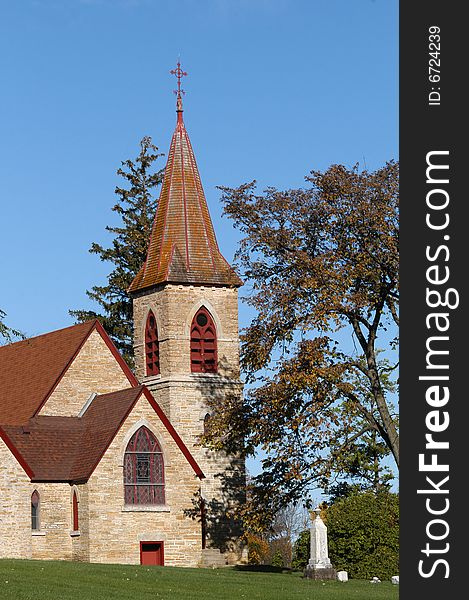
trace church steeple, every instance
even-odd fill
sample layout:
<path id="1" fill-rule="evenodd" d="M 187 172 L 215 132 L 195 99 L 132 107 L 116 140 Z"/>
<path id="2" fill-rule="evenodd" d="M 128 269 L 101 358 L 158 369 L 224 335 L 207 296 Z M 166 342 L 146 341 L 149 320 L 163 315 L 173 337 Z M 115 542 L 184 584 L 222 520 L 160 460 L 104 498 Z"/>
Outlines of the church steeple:
<path id="1" fill-rule="evenodd" d="M 220 402 L 232 401 L 233 397 L 241 398 L 242 388 L 239 372 L 238 289 L 242 282 L 220 253 L 192 149 L 183 119 L 181 77 L 185 75 L 178 63 L 173 73 L 177 77 L 176 104 L 177 119 L 168 157 L 164 178 L 145 263 L 130 286 L 133 308 L 135 370 L 138 380 L 147 386 L 186 445 L 190 449 L 206 477 L 201 484 L 200 493 L 205 502 L 204 527 L 208 553 L 220 552 L 223 562 L 237 562 L 242 553 L 241 528 L 227 516 L 230 508 L 244 502 L 245 467 L 242 457 L 206 449 L 199 442 L 215 399 Z"/>
<path id="2" fill-rule="evenodd" d="M 187 74 L 181 69 L 179 61 L 175 70 L 171 71 L 178 78 L 177 100 L 176 105 L 177 121 L 170 148 L 157 210 L 150 239 L 146 261 L 129 288 L 129 292 L 135 292 L 164 283 L 181 283 L 201 285 L 217 285 L 237 287 L 243 283 L 224 258 L 219 250 L 192 147 L 183 120 L 181 77 Z"/>

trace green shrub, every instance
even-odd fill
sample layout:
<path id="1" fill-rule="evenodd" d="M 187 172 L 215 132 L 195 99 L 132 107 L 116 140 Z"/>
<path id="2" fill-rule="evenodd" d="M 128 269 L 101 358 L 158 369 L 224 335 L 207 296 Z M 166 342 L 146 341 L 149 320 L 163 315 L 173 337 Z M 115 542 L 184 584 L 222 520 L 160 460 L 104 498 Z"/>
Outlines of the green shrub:
<path id="1" fill-rule="evenodd" d="M 327 510 L 327 519 L 329 554 L 331 561 L 337 570 L 346 570 L 351 578 L 364 579 L 371 579 L 374 575 L 384 580 L 399 573 L 399 502 L 398 495 L 385 491 L 376 493 L 368 491 L 363 493 L 351 495 L 336 502 Z"/>
<path id="2" fill-rule="evenodd" d="M 271 565 L 275 567 L 284 567 L 284 561 L 282 553 L 280 549 L 278 549 L 274 554 L 272 558 Z"/>

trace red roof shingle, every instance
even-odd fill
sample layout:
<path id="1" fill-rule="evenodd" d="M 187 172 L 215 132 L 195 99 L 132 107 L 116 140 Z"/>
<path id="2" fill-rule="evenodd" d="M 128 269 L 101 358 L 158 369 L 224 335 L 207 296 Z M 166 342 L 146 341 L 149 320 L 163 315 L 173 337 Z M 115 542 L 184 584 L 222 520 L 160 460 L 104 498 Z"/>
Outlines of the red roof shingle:
<path id="1" fill-rule="evenodd" d="M 0 424 L 22 424 L 32 417 L 52 391 L 96 325 L 96 321 L 90 321 L 0 347 Z"/>
<path id="2" fill-rule="evenodd" d="M 32 481 L 62 481 L 71 482 L 86 481 L 91 475 L 138 399 L 144 394 L 159 415 L 165 425 L 198 476 L 203 477 L 201 469 L 164 416 L 151 395 L 143 385 L 115 392 L 96 396 L 82 417 L 37 416 L 29 420 L 27 424 L 22 426 L 4 425 L 2 428 L 32 473 Z"/>

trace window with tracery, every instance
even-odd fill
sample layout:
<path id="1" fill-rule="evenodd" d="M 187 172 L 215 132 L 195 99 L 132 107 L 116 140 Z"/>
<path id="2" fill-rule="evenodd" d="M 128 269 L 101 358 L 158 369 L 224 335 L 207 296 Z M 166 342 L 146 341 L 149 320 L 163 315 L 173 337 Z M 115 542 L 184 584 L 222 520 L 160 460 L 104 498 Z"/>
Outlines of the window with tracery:
<path id="1" fill-rule="evenodd" d="M 209 312 L 205 307 L 201 307 L 194 316 L 191 326 L 190 351 L 191 353 L 191 372 L 213 373 L 217 371 L 217 349 L 216 328 L 213 320 Z"/>
<path id="2" fill-rule="evenodd" d="M 156 438 L 147 427 L 143 426 L 134 433 L 127 446 L 124 457 L 124 493 L 125 503 L 131 505 L 165 505 L 164 464 L 162 450 Z"/>
<path id="3" fill-rule="evenodd" d="M 78 531 L 79 529 L 79 521 L 78 504 L 78 500 L 76 490 L 73 491 L 72 504 L 72 513 L 73 527 L 73 531 Z"/>
<path id="4" fill-rule="evenodd" d="M 156 375 L 160 373 L 159 349 L 158 334 L 156 320 L 154 314 L 150 311 L 147 318 L 145 333 L 145 349 L 146 371 L 146 376 Z"/>
<path id="5" fill-rule="evenodd" d="M 31 496 L 31 528 L 34 532 L 40 530 L 40 526 L 39 509 L 40 499 L 39 494 L 36 489 Z"/>

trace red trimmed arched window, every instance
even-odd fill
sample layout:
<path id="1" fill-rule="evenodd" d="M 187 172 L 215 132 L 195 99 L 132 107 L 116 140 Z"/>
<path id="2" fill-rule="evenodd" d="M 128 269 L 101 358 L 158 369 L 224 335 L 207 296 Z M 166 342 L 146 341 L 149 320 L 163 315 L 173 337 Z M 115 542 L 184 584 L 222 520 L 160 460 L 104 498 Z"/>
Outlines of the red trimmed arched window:
<path id="1" fill-rule="evenodd" d="M 34 532 L 40 530 L 40 516 L 39 512 L 40 506 L 40 499 L 38 491 L 34 490 L 31 496 L 31 528 Z"/>
<path id="2" fill-rule="evenodd" d="M 79 521 L 78 504 L 78 500 L 76 490 L 73 491 L 72 504 L 72 513 L 73 527 L 73 531 L 78 531 L 79 529 Z"/>
<path id="3" fill-rule="evenodd" d="M 217 371 L 217 347 L 216 328 L 213 320 L 209 312 L 205 307 L 201 307 L 194 316 L 191 326 L 190 348 L 191 358 L 191 372 L 213 373 Z"/>
<path id="4" fill-rule="evenodd" d="M 156 438 L 147 427 L 142 426 L 134 433 L 127 446 L 124 457 L 124 492 L 125 504 L 134 505 L 165 505 L 164 464 L 162 450 Z"/>
<path id="5" fill-rule="evenodd" d="M 146 376 L 156 375 L 160 373 L 159 348 L 157 326 L 155 317 L 152 311 L 150 311 L 147 318 L 145 333 L 145 349 L 146 371 Z"/>

